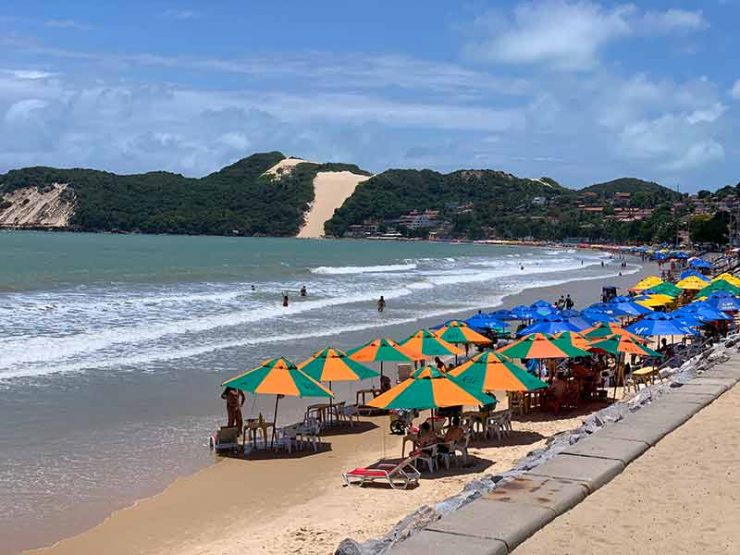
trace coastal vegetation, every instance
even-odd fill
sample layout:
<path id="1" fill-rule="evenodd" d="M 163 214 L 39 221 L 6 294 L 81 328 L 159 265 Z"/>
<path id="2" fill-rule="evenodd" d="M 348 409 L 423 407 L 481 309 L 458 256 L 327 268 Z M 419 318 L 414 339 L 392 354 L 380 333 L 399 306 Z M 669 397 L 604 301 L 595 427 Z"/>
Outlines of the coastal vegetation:
<path id="1" fill-rule="evenodd" d="M 729 213 L 740 205 L 740 187 L 726 186 L 713 193 L 705 190 L 691 197 L 653 182 L 632 178 L 623 178 L 575 190 L 563 186 L 552 178 L 526 179 L 495 170 L 461 170 L 446 174 L 430 170 L 390 169 L 365 180 L 325 224 L 326 235 L 340 237 L 384 236 L 419 238 L 481 239 L 485 238 L 619 242 L 673 242 L 681 236 L 699 242 L 723 243 L 728 238 Z M 36 187 L 40 192 L 65 183 L 64 200 L 75 205 L 68 227 L 76 230 L 187 234 L 296 236 L 314 199 L 313 179 L 318 172 L 348 171 L 362 175 L 372 175 L 352 164 L 304 162 L 277 173 L 266 172 L 286 157 L 280 152 L 257 153 L 200 179 L 162 171 L 126 176 L 97 170 L 36 167 L 14 170 L 0 176 L 0 211 L 10 209 L 9 193 L 21 188 Z"/>

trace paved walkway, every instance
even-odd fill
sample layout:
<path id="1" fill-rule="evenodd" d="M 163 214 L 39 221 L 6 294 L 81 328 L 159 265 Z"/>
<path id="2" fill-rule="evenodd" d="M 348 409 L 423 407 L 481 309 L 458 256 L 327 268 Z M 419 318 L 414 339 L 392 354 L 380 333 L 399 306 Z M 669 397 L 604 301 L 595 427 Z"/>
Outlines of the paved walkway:
<path id="1" fill-rule="evenodd" d="M 620 553 L 660 554 L 673 553 L 740 553 L 740 386 L 735 386 L 628 466 L 623 473 L 568 512 L 560 516 L 518 547 L 514 553 L 523 555 L 556 554 Z"/>

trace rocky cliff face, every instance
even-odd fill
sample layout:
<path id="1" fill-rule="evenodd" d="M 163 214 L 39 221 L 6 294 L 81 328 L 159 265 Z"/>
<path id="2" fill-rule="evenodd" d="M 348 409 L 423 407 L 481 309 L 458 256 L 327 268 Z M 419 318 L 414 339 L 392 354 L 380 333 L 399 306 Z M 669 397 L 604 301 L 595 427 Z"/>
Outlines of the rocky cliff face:
<path id="1" fill-rule="evenodd" d="M 66 228 L 75 210 L 75 202 L 74 195 L 67 184 L 54 183 L 43 188 L 31 187 L 20 188 L 0 196 L 0 227 L 42 228 Z"/>

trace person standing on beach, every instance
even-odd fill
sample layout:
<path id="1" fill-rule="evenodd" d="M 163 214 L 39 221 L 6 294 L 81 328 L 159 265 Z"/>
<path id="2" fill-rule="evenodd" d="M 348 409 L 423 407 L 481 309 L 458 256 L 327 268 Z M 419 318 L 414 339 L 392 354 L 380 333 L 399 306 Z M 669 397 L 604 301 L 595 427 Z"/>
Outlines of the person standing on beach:
<path id="1" fill-rule="evenodd" d="M 237 426 L 241 432 L 243 425 L 243 421 L 241 409 L 246 399 L 244 393 L 240 390 L 235 389 L 231 387 L 227 387 L 223 392 L 221 396 L 222 399 L 226 400 L 226 404 L 228 421 L 227 427 Z"/>
<path id="2" fill-rule="evenodd" d="M 377 309 L 379 313 L 385 312 L 384 311 L 386 305 L 386 302 L 383 295 L 382 294 L 377 302 Z"/>
<path id="3" fill-rule="evenodd" d="M 565 305 L 566 309 L 572 309 L 574 306 L 574 302 L 570 295 L 571 294 L 567 294 L 565 301 Z"/>

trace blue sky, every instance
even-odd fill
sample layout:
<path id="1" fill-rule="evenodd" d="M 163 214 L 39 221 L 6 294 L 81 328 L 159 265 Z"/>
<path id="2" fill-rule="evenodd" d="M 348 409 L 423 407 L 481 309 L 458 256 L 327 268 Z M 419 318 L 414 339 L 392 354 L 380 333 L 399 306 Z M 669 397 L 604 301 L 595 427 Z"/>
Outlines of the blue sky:
<path id="1" fill-rule="evenodd" d="M 323 0 L 307 1 L 129 2 L 1 0 L 0 5 L 0 171 L 28 165 L 85 166 L 122 173 L 164 169 L 194 176 L 204 175 L 255 151 L 276 150 L 314 160 L 353 162 L 374 172 L 391 167 L 430 167 L 444 172 L 460 168 L 492 168 L 530 177 L 548 175 L 573 188 L 626 175 L 652 179 L 687 192 L 739 182 L 740 67 L 738 63 L 740 0 L 625 3 L 563 0 L 511 2 L 421 0 L 358 2 Z"/>

